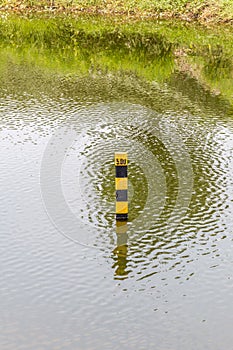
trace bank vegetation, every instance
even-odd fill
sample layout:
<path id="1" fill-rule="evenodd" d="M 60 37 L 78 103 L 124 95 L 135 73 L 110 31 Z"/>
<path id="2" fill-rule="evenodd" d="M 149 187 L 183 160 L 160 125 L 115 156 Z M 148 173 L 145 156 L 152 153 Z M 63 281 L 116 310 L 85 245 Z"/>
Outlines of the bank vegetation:
<path id="1" fill-rule="evenodd" d="M 167 0 L 85 0 L 0 0 L 0 8 L 1 12 L 11 12 L 24 14 L 39 13 L 60 13 L 73 15 L 88 14 L 97 14 L 107 16 L 121 16 L 129 18 L 139 18 L 143 19 L 154 18 L 165 19 L 178 18 L 187 21 L 198 21 L 202 23 L 232 23 L 233 19 L 233 4 L 232 0 L 177 0 L 175 1 Z"/>

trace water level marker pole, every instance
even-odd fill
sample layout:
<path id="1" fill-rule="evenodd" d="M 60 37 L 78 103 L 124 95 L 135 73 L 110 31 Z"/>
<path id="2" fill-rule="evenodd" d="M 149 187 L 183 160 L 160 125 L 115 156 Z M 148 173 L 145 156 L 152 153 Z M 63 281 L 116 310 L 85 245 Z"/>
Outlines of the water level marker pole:
<path id="1" fill-rule="evenodd" d="M 127 153 L 125 152 L 115 152 L 115 174 L 116 172 L 115 179 L 116 201 L 116 220 L 125 221 L 128 219 L 128 179 L 127 170 L 128 160 Z"/>

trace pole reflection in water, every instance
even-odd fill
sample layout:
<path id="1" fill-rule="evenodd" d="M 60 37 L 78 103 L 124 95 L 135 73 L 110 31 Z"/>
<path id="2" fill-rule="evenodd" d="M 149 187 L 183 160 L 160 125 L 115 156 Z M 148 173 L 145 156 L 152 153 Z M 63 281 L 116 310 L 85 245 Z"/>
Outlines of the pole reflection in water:
<path id="1" fill-rule="evenodd" d="M 128 263 L 127 256 L 128 247 L 127 243 L 128 239 L 127 230 L 127 221 L 116 221 L 116 226 L 117 244 L 116 248 L 113 251 L 114 257 L 113 255 L 114 262 L 113 267 L 115 270 L 115 279 L 124 279 L 128 277 L 129 270 L 128 272 L 127 269 L 127 261 Z"/>

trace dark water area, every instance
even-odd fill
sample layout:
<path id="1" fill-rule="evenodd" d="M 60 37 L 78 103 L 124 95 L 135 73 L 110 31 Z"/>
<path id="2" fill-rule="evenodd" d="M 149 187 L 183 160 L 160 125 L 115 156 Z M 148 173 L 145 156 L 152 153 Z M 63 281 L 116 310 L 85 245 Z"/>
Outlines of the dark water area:
<path id="1" fill-rule="evenodd" d="M 60 74 L 23 61 L 5 63 L 0 73 L 0 131 L 1 155 L 0 159 L 1 267 L 0 286 L 1 321 L 0 348 L 5 350 L 18 349 L 76 349 L 80 350 L 117 349 L 180 349 L 230 349 L 233 339 L 231 328 L 233 317 L 232 289 L 233 285 L 232 233 L 233 195 L 233 113 L 229 100 L 208 91 L 193 77 L 184 72 L 175 71 L 164 81 L 147 81 L 130 72 L 120 71 L 113 73 L 95 70 L 86 75 Z M 117 226 L 115 220 L 114 151 L 128 151 L 129 165 L 129 219 L 126 225 Z"/>

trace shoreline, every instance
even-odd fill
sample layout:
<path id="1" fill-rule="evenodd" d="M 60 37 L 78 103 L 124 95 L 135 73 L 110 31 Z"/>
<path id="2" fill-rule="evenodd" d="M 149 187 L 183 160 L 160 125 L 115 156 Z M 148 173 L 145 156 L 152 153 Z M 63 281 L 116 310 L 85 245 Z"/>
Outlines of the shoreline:
<path id="1" fill-rule="evenodd" d="M 80 6 L 59 4 L 51 5 L 29 5 L 23 2 L 8 2 L 10 3 L 0 5 L 0 16 L 13 15 L 27 17 L 41 16 L 50 17 L 62 17 L 60 16 L 77 18 L 81 16 L 90 16 L 105 17 L 111 20 L 120 20 L 124 22 L 142 21 L 159 20 L 176 20 L 196 24 L 200 24 L 204 26 L 227 25 L 233 24 L 233 13 L 228 17 L 223 18 L 215 7 L 211 8 L 209 6 L 205 6 L 197 10 L 178 11 L 174 10 L 168 11 L 161 11 L 153 10 L 155 11 L 132 9 L 127 9 L 123 6 L 114 5 L 110 7 L 98 6 Z"/>

